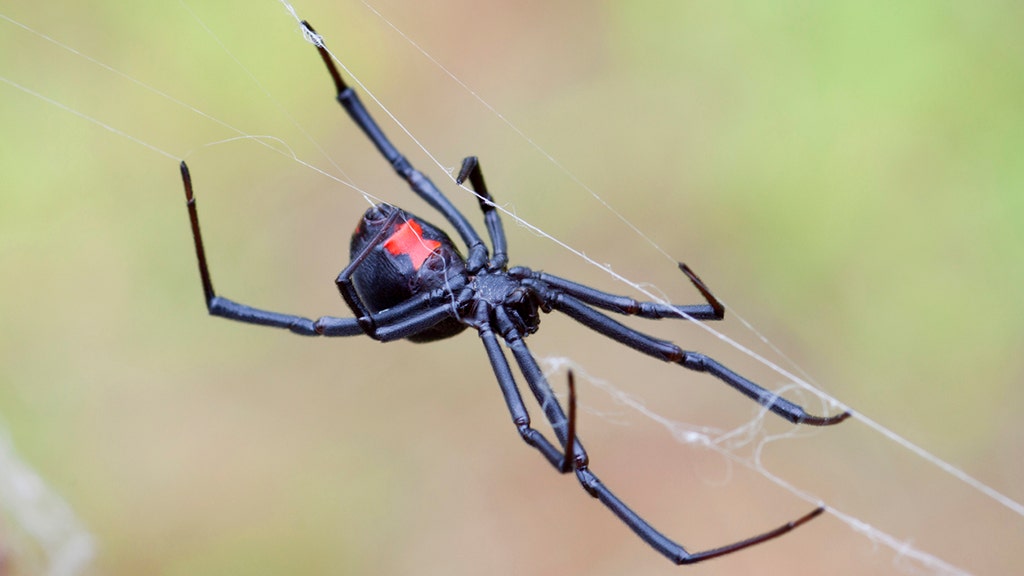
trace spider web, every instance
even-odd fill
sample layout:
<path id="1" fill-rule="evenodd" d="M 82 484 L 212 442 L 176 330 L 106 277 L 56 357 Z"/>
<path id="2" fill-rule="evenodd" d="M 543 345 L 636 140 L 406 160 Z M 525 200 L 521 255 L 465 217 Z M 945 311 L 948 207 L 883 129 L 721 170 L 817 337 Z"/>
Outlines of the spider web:
<path id="1" fill-rule="evenodd" d="M 897 536 L 874 526 L 858 514 L 849 513 L 823 496 L 801 488 L 801 483 L 775 474 L 763 462 L 762 453 L 778 440 L 801 437 L 791 429 L 780 433 L 769 432 L 761 412 L 736 429 L 724 430 L 686 424 L 677 418 L 665 416 L 609 380 L 587 373 L 590 367 L 575 360 L 555 359 L 548 359 L 553 374 L 570 364 L 593 387 L 605 390 L 612 399 L 667 429 L 676 441 L 716 451 L 735 463 L 750 469 L 808 503 L 824 503 L 832 516 L 874 543 L 894 550 L 898 559 L 893 562 L 901 571 L 931 573 L 960 573 L 970 570 L 946 560 L 940 550 L 920 546 L 904 536 Z M 393 194 L 383 199 L 352 183 L 359 176 L 349 177 L 334 157 L 289 114 L 292 105 L 281 103 L 272 96 L 280 92 L 266 88 L 234 54 L 227 42 L 222 43 L 223 28 L 208 27 L 204 18 L 193 13 L 187 4 L 181 3 L 182 9 L 194 19 L 196 28 L 204 31 L 219 45 L 233 65 L 245 71 L 255 89 L 268 98 L 289 127 L 314 148 L 315 161 L 293 150 L 294 141 L 275 136 L 259 136 L 219 119 L 220 114 L 208 114 L 175 95 L 175 91 L 158 90 L 132 74 L 123 73 L 54 38 L 47 37 L 13 19 L 3 16 L 7 25 L 24 30 L 46 42 L 74 52 L 76 56 L 101 67 L 161 99 L 165 99 L 232 132 L 234 136 L 209 141 L 217 148 L 237 139 L 260 144 L 364 196 L 369 203 L 401 197 Z M 823 392 L 766 338 L 753 331 L 753 339 L 769 350 L 762 354 L 709 325 L 693 323 L 712 337 L 745 354 L 777 373 L 779 382 L 792 383 L 777 390 L 788 397 L 796 393 L 809 410 L 834 411 L 845 408 L 844 404 Z M 395 30 L 415 51 L 419 51 L 506 124 L 514 135 L 526 140 L 571 181 L 580 186 L 661 257 L 675 263 L 670 254 L 556 159 L 463 83 L 374 7 L 367 8 L 383 22 L 383 27 Z M 1020 504 L 857 411 L 855 421 L 904 451 L 935 467 L 937 472 L 962 482 L 967 489 L 983 495 L 1014 515 L 1017 530 L 1024 510 Z M 547 239 L 649 299 L 666 301 L 662 292 L 648 284 L 633 280 L 546 232 L 548 225 L 534 225 L 519 216 L 511 200 L 500 206 L 508 222 L 514 221 L 534 235 Z M 151 136 L 135 136 L 132 131 L 119 129 L 99 118 L 4 76 L 0 77 L 5 85 L 130 140 L 135 145 L 176 161 L 180 156 L 155 143 Z M 341 59 L 336 61 L 360 92 L 384 109 L 386 116 L 438 167 L 431 175 L 452 174 L 450 167 L 430 153 L 432 147 L 419 143 L 417 130 L 408 127 L 408 119 L 391 112 Z M 770 360 L 769 356 L 781 359 L 789 370 Z M 299 19 L 293 8 L 284 2 L 287 12 Z M 74 526 L 73 518 L 65 517 L 66 526 Z M 319 161 L 327 162 L 329 169 L 316 166 Z M 385 129 L 394 136 L 399 134 L 385 124 Z M 492 166 L 484 155 L 485 171 Z M 832 429 L 816 435 L 828 437 Z M 735 310 L 730 306 L 729 315 L 736 316 Z M 741 324 L 754 330 L 744 319 Z M 499 193 L 498 203 L 506 202 Z"/>

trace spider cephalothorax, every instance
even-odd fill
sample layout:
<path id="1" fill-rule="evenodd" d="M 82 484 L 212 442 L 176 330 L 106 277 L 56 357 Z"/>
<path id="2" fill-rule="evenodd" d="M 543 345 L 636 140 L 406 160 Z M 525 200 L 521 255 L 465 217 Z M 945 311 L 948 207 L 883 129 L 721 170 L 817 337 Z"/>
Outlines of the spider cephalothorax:
<path id="1" fill-rule="evenodd" d="M 583 488 L 607 507 L 655 550 L 678 564 L 688 564 L 727 554 L 775 538 L 824 512 L 822 507 L 760 535 L 694 554 L 660 533 L 613 494 L 589 468 L 589 460 L 575 433 L 575 389 L 569 376 L 568 417 L 523 339 L 538 329 L 540 312 L 561 312 L 596 332 L 647 355 L 700 372 L 707 372 L 789 422 L 821 426 L 839 423 L 850 415 L 846 412 L 833 416 L 816 416 L 743 377 L 713 359 L 627 327 L 604 312 L 650 319 L 674 318 L 695 321 L 721 320 L 726 309 L 686 265 L 679 266 L 707 303 L 682 305 L 637 301 L 524 267 L 507 268 L 507 243 L 500 218 L 486 186 L 476 157 L 466 157 L 456 181 L 461 184 L 467 179 L 477 194 L 490 242 L 490 250 L 468 220 L 434 184 L 406 160 L 389 141 L 351 88 L 345 84 L 318 36 L 305 24 L 334 82 L 338 101 L 410 188 L 444 217 L 468 248 L 465 259 L 447 234 L 415 215 L 384 203 L 368 209 L 352 236 L 350 262 L 335 281 L 354 318 L 323 316 L 316 320 L 254 308 L 215 295 L 200 232 L 190 174 L 184 162 L 180 165 L 206 304 L 211 314 L 239 321 L 282 328 L 308 336 L 369 336 L 383 342 L 402 339 L 425 343 L 453 336 L 470 327 L 478 332 L 514 424 L 526 443 L 539 451 L 559 473 L 574 472 Z M 509 350 L 558 440 L 553 443 L 533 427 L 501 343 Z"/>

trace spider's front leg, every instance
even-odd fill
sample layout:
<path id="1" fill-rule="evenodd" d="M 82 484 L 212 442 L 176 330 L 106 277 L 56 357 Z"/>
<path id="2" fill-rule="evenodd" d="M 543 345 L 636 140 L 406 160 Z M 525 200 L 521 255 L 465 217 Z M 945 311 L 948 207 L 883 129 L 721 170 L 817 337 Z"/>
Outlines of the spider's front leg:
<path id="1" fill-rule="evenodd" d="M 556 410 L 552 414 L 555 419 L 551 424 L 565 449 L 561 451 L 538 431 L 531 426 L 531 419 L 521 397 L 509 364 L 502 350 L 491 324 L 492 309 L 487 305 L 482 305 L 477 308 L 472 326 L 477 329 L 484 346 L 513 422 L 524 442 L 539 451 L 556 470 L 565 473 L 574 469 L 574 461 L 579 460 L 585 463 L 587 455 L 575 438 L 575 423 L 570 420 L 567 424 L 564 414 L 558 419 L 561 410 L 554 395 L 548 391 L 547 401 L 542 403 L 546 410 Z M 570 386 L 570 409 L 575 419 L 575 395 L 574 386 Z"/>
<path id="2" fill-rule="evenodd" d="M 714 549 L 692 553 L 657 530 L 609 490 L 589 468 L 589 458 L 576 437 L 576 395 L 572 373 L 569 374 L 569 417 L 563 412 L 542 372 L 519 333 L 500 307 L 494 310 L 496 327 L 513 353 L 520 370 L 563 447 L 562 453 L 529 425 L 529 419 L 512 377 L 508 364 L 500 350 L 489 324 L 480 326 L 480 332 L 511 413 L 525 441 L 540 451 L 559 472 L 574 471 L 581 486 L 592 496 L 600 501 L 625 524 L 650 546 L 676 564 L 692 564 L 741 550 L 781 536 L 821 514 L 825 510 L 819 507 L 795 520 L 764 533 Z"/>
<path id="3" fill-rule="evenodd" d="M 509 275 L 521 280 L 527 285 L 543 292 L 557 291 L 573 297 L 587 304 L 619 314 L 650 319 L 671 318 L 704 321 L 723 320 L 725 313 L 725 305 L 715 297 L 707 286 L 686 264 L 678 263 L 680 269 L 697 289 L 708 304 L 686 305 L 665 304 L 657 302 L 639 301 L 630 297 L 611 294 L 556 276 L 542 272 L 536 272 L 525 267 L 515 267 L 509 270 Z"/>
<path id="4" fill-rule="evenodd" d="M 646 302 L 651 307 L 644 307 L 640 301 L 635 307 L 631 299 L 603 293 L 592 288 L 543 274 L 529 273 L 522 282 L 536 291 L 545 304 L 593 330 L 651 357 L 677 364 L 692 371 L 709 373 L 775 414 L 793 423 L 820 426 L 837 424 L 850 417 L 850 411 L 832 416 L 818 416 L 810 414 L 798 405 L 780 397 L 754 382 L 734 372 L 713 358 L 694 352 L 686 351 L 672 342 L 651 336 L 622 324 L 595 310 L 589 304 L 624 314 L 633 314 L 646 318 L 666 318 L 671 311 L 676 317 L 682 308 L 689 308 L 693 312 L 699 313 L 702 306 L 679 306 Z M 690 271 L 690 278 L 701 292 L 709 298 L 708 311 L 712 318 L 690 315 L 699 320 L 714 320 L 720 318 L 717 308 L 722 305 Z M 514 269 L 508 273 L 521 278 L 523 274 Z M 689 271 L 683 263 L 679 267 L 685 274 Z M 618 310 L 617 305 L 623 305 L 627 310 Z"/>

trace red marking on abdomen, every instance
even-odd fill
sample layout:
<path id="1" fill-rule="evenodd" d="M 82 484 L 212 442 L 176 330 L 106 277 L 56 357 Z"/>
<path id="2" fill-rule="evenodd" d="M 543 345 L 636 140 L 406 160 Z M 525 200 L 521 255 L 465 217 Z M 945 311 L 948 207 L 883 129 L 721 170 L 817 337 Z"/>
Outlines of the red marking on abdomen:
<path id="1" fill-rule="evenodd" d="M 415 270 L 419 270 L 426 258 L 440 246 L 440 242 L 422 238 L 422 227 L 414 220 L 410 219 L 399 226 L 394 234 L 382 244 L 392 255 L 407 255 L 410 259 Z"/>

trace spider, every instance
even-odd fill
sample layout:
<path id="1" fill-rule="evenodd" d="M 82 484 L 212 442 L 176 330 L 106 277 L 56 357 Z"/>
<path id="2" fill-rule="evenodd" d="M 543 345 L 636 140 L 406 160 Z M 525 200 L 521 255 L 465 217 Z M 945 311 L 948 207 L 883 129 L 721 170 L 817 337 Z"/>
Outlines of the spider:
<path id="1" fill-rule="evenodd" d="M 350 262 L 334 281 L 354 318 L 323 316 L 317 320 L 254 308 L 215 294 L 201 236 L 190 173 L 184 160 L 180 167 L 205 300 L 209 314 L 247 323 L 282 328 L 306 336 L 366 336 L 382 342 L 405 339 L 415 342 L 428 342 L 452 337 L 469 327 L 477 330 L 513 421 L 524 442 L 539 451 L 559 473 L 573 472 L 585 491 L 596 498 L 652 548 L 677 564 L 689 564 L 728 554 L 780 536 L 824 512 L 822 506 L 770 531 L 707 551 L 691 552 L 662 534 L 613 494 L 590 469 L 587 453 L 576 435 L 576 392 L 571 372 L 568 376 L 567 416 L 523 339 L 538 330 L 541 312 L 559 311 L 592 330 L 647 355 L 698 372 L 707 372 L 791 423 L 824 426 L 840 423 L 850 415 L 816 416 L 743 377 L 712 358 L 629 328 L 598 309 L 611 313 L 648 319 L 679 318 L 695 321 L 722 320 L 726 308 L 685 263 L 678 266 L 700 294 L 706 304 L 680 305 L 646 302 L 611 294 L 550 274 L 519 266 L 508 268 L 508 248 L 500 216 L 488 190 L 477 157 L 465 157 L 455 182 L 460 185 L 468 181 L 477 195 L 490 243 L 490 250 L 468 220 L 434 184 L 399 153 L 339 73 L 321 39 L 308 23 L 302 22 L 308 37 L 312 39 L 333 81 L 338 102 L 408 186 L 446 219 L 469 249 L 465 258 L 445 232 L 415 215 L 386 203 L 368 208 L 351 237 Z M 508 361 L 499 342 L 505 343 L 555 434 L 557 445 L 533 428 Z"/>

